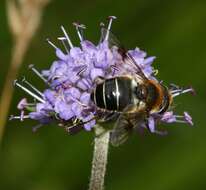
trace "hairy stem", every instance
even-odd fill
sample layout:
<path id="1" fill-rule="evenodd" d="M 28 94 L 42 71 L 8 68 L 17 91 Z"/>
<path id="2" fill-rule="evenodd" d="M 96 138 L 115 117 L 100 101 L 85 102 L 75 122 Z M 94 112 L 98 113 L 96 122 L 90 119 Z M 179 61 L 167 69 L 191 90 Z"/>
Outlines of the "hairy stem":
<path id="1" fill-rule="evenodd" d="M 95 127 L 95 131 L 96 135 L 94 143 L 94 148 L 92 166 L 91 175 L 89 187 L 89 190 L 103 190 L 104 188 L 104 180 L 106 171 L 107 159 L 109 143 L 109 133 L 108 129 L 107 131 L 102 127 L 98 125 L 98 126 Z"/>

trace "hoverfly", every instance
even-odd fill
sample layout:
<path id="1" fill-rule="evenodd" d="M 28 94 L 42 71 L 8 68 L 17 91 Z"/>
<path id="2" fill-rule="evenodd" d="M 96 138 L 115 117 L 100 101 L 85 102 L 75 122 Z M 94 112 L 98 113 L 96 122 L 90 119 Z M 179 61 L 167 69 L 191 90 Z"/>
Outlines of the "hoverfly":
<path id="1" fill-rule="evenodd" d="M 108 42 L 110 47 L 117 47 L 118 51 L 121 55 L 124 63 L 130 65 L 134 68 L 135 72 L 134 74 L 127 74 L 113 77 L 105 79 L 101 78 L 92 92 L 91 96 L 92 102 L 96 105 L 97 109 L 104 116 L 103 122 L 112 120 L 113 119 L 117 119 L 114 127 L 111 132 L 110 139 L 112 145 L 117 146 L 121 144 L 126 141 L 129 135 L 132 130 L 140 125 L 142 121 L 146 120 L 151 113 L 156 113 L 161 114 L 167 111 L 172 101 L 172 97 L 169 90 L 160 82 L 155 79 L 148 79 L 130 54 L 123 48 L 121 46 L 119 42 L 113 34 L 109 30 L 109 35 Z M 103 29 L 102 36 L 103 40 L 105 35 L 108 31 L 105 29 Z"/>

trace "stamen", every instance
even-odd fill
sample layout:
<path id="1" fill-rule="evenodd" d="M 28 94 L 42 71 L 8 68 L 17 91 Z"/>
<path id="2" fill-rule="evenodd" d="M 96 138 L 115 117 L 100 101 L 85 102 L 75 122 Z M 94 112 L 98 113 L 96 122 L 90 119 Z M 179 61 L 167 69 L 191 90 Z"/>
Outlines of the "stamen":
<path id="1" fill-rule="evenodd" d="M 37 96 L 37 95 L 30 91 L 26 88 L 17 82 L 17 80 L 14 80 L 14 84 L 13 82 L 14 86 L 16 86 L 20 88 L 24 91 L 30 95 L 34 98 L 40 101 L 40 102 L 45 103 L 45 101 L 41 98 Z"/>
<path id="2" fill-rule="evenodd" d="M 112 76 L 114 76 L 116 71 L 117 73 L 119 70 L 116 65 L 116 62 L 115 65 L 111 65 L 110 67 L 112 71 Z"/>
<path id="3" fill-rule="evenodd" d="M 189 124 L 192 126 L 193 126 L 193 123 L 192 118 L 189 114 L 188 112 L 184 112 L 184 120 Z"/>
<path id="4" fill-rule="evenodd" d="M 176 90 L 172 90 L 171 93 L 174 94 L 178 92 L 181 92 L 183 90 L 181 89 L 174 89 Z"/>
<path id="5" fill-rule="evenodd" d="M 184 115 L 175 115 L 174 114 L 175 118 L 179 118 L 175 120 L 175 122 L 182 123 L 186 123 L 192 126 L 193 124 L 191 116 L 186 112 L 184 112 Z"/>
<path id="6" fill-rule="evenodd" d="M 30 118 L 29 115 L 24 115 L 23 117 L 19 116 L 10 115 L 9 120 L 11 120 L 18 119 L 22 121 L 22 119 L 26 119 Z"/>
<path id="7" fill-rule="evenodd" d="M 172 82 L 169 86 L 171 90 L 176 90 L 181 88 L 177 85 L 173 83 Z"/>
<path id="8" fill-rule="evenodd" d="M 61 41 L 67 53 L 69 53 L 69 51 L 65 43 L 65 40 L 68 40 L 64 37 L 58 37 L 57 39 Z"/>
<path id="9" fill-rule="evenodd" d="M 118 71 L 119 71 L 118 67 L 116 65 L 112 65 L 110 66 L 113 70 Z"/>
<path id="10" fill-rule="evenodd" d="M 182 120 L 176 120 L 177 123 L 188 123 L 186 121 Z"/>
<path id="11" fill-rule="evenodd" d="M 76 27 L 77 33 L 79 37 L 80 41 L 83 41 L 83 29 L 86 29 L 85 25 L 81 24 L 77 22 L 75 22 L 72 24 Z M 80 31 L 80 29 L 81 29 L 81 30 Z"/>
<path id="12" fill-rule="evenodd" d="M 85 64 L 76 75 L 78 76 L 82 76 L 80 75 L 82 74 L 87 70 L 87 66 Z"/>
<path id="13" fill-rule="evenodd" d="M 55 50 L 59 48 L 55 45 L 55 44 L 51 42 L 49 38 L 46 39 L 46 40 Z"/>
<path id="14" fill-rule="evenodd" d="M 102 32 L 102 29 L 105 29 L 105 24 L 102 22 L 100 22 L 100 27 Z M 102 41 L 104 40 L 103 38 Z"/>
<path id="15" fill-rule="evenodd" d="M 184 116 L 182 115 L 173 115 L 177 118 L 184 118 Z"/>
<path id="16" fill-rule="evenodd" d="M 68 35 L 63 26 L 61 26 L 61 28 L 67 40 L 70 47 L 71 48 L 73 48 L 73 45 Z"/>
<path id="17" fill-rule="evenodd" d="M 181 94 L 188 93 L 189 92 L 194 93 L 194 89 L 193 88 L 190 88 L 186 89 L 182 90 L 184 89 L 178 89 L 170 92 L 172 92 L 172 97 L 175 97 Z"/>
<path id="18" fill-rule="evenodd" d="M 28 103 L 24 105 L 26 106 L 30 106 L 31 107 L 36 106 L 36 103 Z"/>
<path id="19" fill-rule="evenodd" d="M 35 68 L 33 64 L 30 64 L 28 68 L 30 69 L 39 77 L 46 83 L 48 84 L 47 78 L 46 80 L 39 71 Z"/>
<path id="20" fill-rule="evenodd" d="M 28 103 L 26 98 L 24 98 L 18 103 L 17 107 L 19 110 L 23 110 L 27 107 L 32 107 L 36 106 L 36 103 Z"/>
<path id="21" fill-rule="evenodd" d="M 115 16 L 109 16 L 108 19 L 109 19 L 109 23 L 107 28 L 107 32 L 105 38 L 106 42 L 108 40 L 109 36 L 109 34 L 113 20 L 113 19 L 117 19 L 116 18 Z"/>
<path id="22" fill-rule="evenodd" d="M 41 92 L 35 87 L 24 78 L 26 77 L 23 77 L 21 81 L 26 84 L 30 87 L 41 96 L 44 97 L 43 93 Z"/>

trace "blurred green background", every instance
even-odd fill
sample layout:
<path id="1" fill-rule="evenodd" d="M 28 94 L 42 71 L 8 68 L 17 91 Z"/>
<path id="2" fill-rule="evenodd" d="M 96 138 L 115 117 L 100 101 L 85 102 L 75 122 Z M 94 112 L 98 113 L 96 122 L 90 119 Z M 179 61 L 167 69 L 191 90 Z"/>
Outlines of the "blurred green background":
<path id="1" fill-rule="evenodd" d="M 61 35 L 60 25 L 64 25 L 71 36 L 74 43 L 78 46 L 78 40 L 72 22 L 79 21 L 87 26 L 85 36 L 89 39 L 97 42 L 99 38 L 99 21 L 105 21 L 106 16 L 115 15 L 119 18 L 113 24 L 113 31 L 127 48 L 133 48 L 137 46 L 147 51 L 149 55 L 157 56 L 154 66 L 159 69 L 159 77 L 167 83 L 172 82 L 182 86 L 192 85 L 197 91 L 197 96 L 184 95 L 176 99 L 177 112 L 181 113 L 186 110 L 193 116 L 195 127 L 178 124 L 167 125 L 163 126 L 169 131 L 169 136 L 163 137 L 148 134 L 144 136 L 135 135 L 123 146 L 116 148 L 110 147 L 105 190 L 170 190 L 179 189 L 183 190 L 196 189 L 201 190 L 206 189 L 206 139 L 205 135 L 206 131 L 205 99 L 206 69 L 206 0 L 173 0 L 168 1 L 160 0 L 106 0 L 102 1 L 88 0 L 77 0 L 73 1 L 53 0 L 45 10 L 41 26 L 31 44 L 20 71 L 19 76 L 25 76 L 40 89 L 44 88 L 43 83 L 27 70 L 28 64 L 35 64 L 38 69 L 47 69 L 55 58 L 54 50 L 44 41 L 49 36 L 54 42 L 57 36 Z M 75 136 L 68 136 L 63 129 L 53 126 L 45 126 L 33 135 L 31 127 L 37 124 L 33 121 L 12 121 L 7 123 L 4 137 L 0 153 L 0 190 L 80 190 L 87 189 L 93 150 L 93 133 L 83 132 Z M 10 61 L 12 41 L 7 22 L 5 6 L 5 2 L 1 0 L 0 7 L 0 89 L 2 89 Z M 19 99 L 26 94 L 16 88 L 9 114 L 17 113 L 16 105 Z"/>

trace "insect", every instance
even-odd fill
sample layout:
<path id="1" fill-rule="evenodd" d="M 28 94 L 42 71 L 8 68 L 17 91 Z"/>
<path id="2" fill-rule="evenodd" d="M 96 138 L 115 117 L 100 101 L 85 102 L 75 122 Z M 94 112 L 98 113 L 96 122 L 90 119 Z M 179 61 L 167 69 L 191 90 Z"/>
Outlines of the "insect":
<path id="1" fill-rule="evenodd" d="M 121 46 L 119 42 L 113 34 L 109 31 L 103 28 L 102 33 L 102 42 L 105 38 L 106 35 L 108 38 L 109 47 L 116 47 L 118 51 L 122 57 L 123 63 L 128 65 L 132 67 L 135 72 L 131 74 L 126 73 L 121 75 L 115 76 L 108 78 L 102 78 L 98 77 L 96 81 L 96 86 L 91 92 L 91 99 L 97 110 L 97 113 L 93 119 L 92 117 L 89 121 L 83 122 L 80 120 L 76 120 L 72 121 L 72 125 L 67 128 L 71 133 L 75 132 L 85 124 L 95 119 L 98 119 L 98 122 L 106 122 L 110 121 L 115 120 L 115 125 L 111 131 L 110 136 L 110 141 L 112 145 L 117 146 L 123 143 L 127 140 L 129 135 L 133 129 L 138 128 L 142 121 L 147 121 L 148 116 L 152 113 L 162 114 L 167 111 L 172 102 L 172 96 L 168 88 L 166 87 L 160 82 L 155 79 L 153 80 L 147 78 L 140 67 L 136 63 L 132 56 Z M 146 126 L 148 129 L 150 127 Z"/>
<path id="2" fill-rule="evenodd" d="M 103 121 L 108 121 L 114 118 L 117 120 L 113 129 L 111 132 L 111 140 L 112 145 L 117 146 L 121 144 L 126 141 L 132 129 L 139 126 L 141 122 L 147 118 L 151 113 L 156 113 L 160 114 L 167 111 L 172 101 L 172 97 L 167 87 L 166 87 L 157 80 L 151 80 L 146 77 L 141 69 L 135 62 L 135 61 L 129 53 L 116 43 L 116 39 L 110 31 L 109 36 L 109 40 L 110 46 L 116 46 L 121 54 L 125 64 L 129 64 L 134 67 L 135 71 L 134 75 L 128 74 L 120 76 L 113 77 L 105 79 L 100 79 L 100 81 L 92 92 L 91 97 L 92 100 L 101 113 L 105 116 Z"/>

